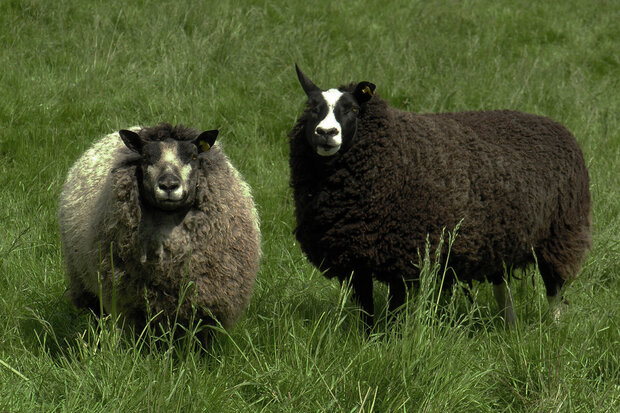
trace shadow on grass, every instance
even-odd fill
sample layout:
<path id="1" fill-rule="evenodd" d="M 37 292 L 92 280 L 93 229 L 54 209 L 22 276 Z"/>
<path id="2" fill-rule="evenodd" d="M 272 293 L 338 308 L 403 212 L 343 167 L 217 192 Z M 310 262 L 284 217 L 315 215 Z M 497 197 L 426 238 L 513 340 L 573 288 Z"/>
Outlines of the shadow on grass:
<path id="1" fill-rule="evenodd" d="M 44 353 L 54 360 L 79 358 L 83 358 L 102 352 L 119 353 L 128 352 L 144 354 L 153 353 L 170 356 L 175 359 L 182 359 L 190 354 L 211 354 L 218 347 L 212 345 L 214 340 L 227 334 L 221 325 L 203 325 L 192 320 L 187 326 L 155 317 L 150 317 L 144 328 L 136 329 L 131 325 L 126 326 L 120 318 L 107 314 L 101 315 L 89 310 L 79 310 L 61 296 L 57 300 L 34 308 L 27 308 L 28 313 L 20 322 L 20 330 L 23 344 L 34 353 Z"/>
<path id="2" fill-rule="evenodd" d="M 44 352 L 55 358 L 66 353 L 68 349 L 77 345 L 76 339 L 87 329 L 91 320 L 87 313 L 76 309 L 66 300 L 62 296 L 52 301 L 39 304 L 36 308 L 26 307 L 27 312 L 20 321 L 20 331 L 23 341 L 27 348 L 35 352 Z"/>

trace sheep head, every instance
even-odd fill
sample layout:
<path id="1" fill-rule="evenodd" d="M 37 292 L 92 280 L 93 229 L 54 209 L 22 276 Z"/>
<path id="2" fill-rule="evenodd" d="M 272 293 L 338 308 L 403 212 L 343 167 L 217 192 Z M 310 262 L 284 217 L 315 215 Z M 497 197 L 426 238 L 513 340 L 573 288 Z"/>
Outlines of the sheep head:
<path id="1" fill-rule="evenodd" d="M 197 137 L 192 140 L 177 139 L 171 134 L 162 134 L 161 127 L 154 136 L 149 136 L 147 128 L 145 136 L 130 130 L 120 130 L 119 135 L 127 147 L 141 156 L 140 166 L 141 176 L 140 189 L 143 199 L 149 206 L 167 211 L 173 211 L 187 207 L 193 204 L 195 198 L 199 165 L 198 156 L 202 153 L 208 151 L 215 141 L 218 134 L 218 130 L 211 130 L 200 133 Z"/>
<path id="2" fill-rule="evenodd" d="M 313 83 L 296 65 L 296 69 L 299 81 L 308 98 L 307 104 L 308 108 L 305 130 L 306 139 L 314 151 L 321 156 L 333 156 L 343 148 L 349 147 L 355 136 L 361 106 L 365 103 L 374 95 L 375 85 L 366 81 L 358 83 L 352 92 L 345 91 L 333 88 L 328 90 L 322 90 Z"/>

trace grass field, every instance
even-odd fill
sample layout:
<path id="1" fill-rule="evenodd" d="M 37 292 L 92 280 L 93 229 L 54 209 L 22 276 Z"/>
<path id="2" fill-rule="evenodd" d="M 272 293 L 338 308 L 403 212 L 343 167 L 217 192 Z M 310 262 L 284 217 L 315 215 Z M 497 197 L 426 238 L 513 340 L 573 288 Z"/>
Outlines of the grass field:
<path id="1" fill-rule="evenodd" d="M 60 411 L 269 412 L 620 412 L 620 19 L 620 2 L 565 0 L 535 2 L 520 0 L 414 1 L 187 1 L 1 0 L 0 5 L 0 383 L 0 412 Z M 436 301 L 432 287 L 422 288 L 409 304 L 397 331 L 380 323 L 377 334 L 367 339 L 360 331 L 357 312 L 335 281 L 328 281 L 306 261 L 293 237 L 294 219 L 289 179 L 287 134 L 306 100 L 295 76 L 294 61 L 323 88 L 365 79 L 377 84 L 377 91 L 394 106 L 420 112 L 510 108 L 552 117 L 571 129 L 582 146 L 590 172 L 595 243 L 579 277 L 566 292 L 571 304 L 558 325 L 548 322 L 543 284 L 534 270 L 513 282 L 518 328 L 505 332 L 488 284 L 475 286 L 473 306 L 459 294 Z M 220 131 L 220 142 L 254 190 L 262 222 L 264 257 L 251 305 L 231 331 L 221 334 L 206 355 L 187 342 L 172 343 L 164 336 L 150 335 L 140 341 L 116 331 L 113 321 L 78 312 L 62 298 L 65 285 L 56 214 L 60 188 L 70 165 L 97 137 L 126 126 L 155 124 L 161 120 Z M 429 280 L 440 268 L 431 254 L 425 274 Z M 380 287 L 376 306 L 384 309 L 386 290 Z M 161 341 L 154 350 L 145 348 L 153 340 Z"/>

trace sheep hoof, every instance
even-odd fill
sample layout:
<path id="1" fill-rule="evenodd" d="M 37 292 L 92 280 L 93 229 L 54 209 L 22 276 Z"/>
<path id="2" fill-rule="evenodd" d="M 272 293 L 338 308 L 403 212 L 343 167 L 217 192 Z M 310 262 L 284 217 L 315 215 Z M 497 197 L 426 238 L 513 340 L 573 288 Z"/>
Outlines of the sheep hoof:
<path id="1" fill-rule="evenodd" d="M 549 315 L 551 319 L 554 323 L 558 323 L 562 315 L 565 306 L 569 304 L 568 301 L 563 298 L 559 293 L 554 296 L 547 296 L 549 307 Z"/>

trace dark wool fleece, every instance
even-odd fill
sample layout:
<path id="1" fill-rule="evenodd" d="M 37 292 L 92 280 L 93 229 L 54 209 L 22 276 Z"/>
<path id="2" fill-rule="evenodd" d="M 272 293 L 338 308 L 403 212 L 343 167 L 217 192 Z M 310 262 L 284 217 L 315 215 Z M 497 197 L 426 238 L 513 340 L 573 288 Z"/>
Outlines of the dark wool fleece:
<path id="1" fill-rule="evenodd" d="M 437 245 L 443 228 L 450 231 L 463 220 L 451 251 L 449 264 L 461 280 L 485 280 L 501 282 L 505 267 L 521 268 L 534 261 L 533 249 L 539 259 L 553 266 L 562 279 L 569 280 L 576 276 L 590 241 L 590 199 L 588 174 L 581 151 L 575 139 L 567 129 L 548 118 L 512 111 L 492 111 L 434 114 L 417 114 L 394 109 L 376 95 L 361 108 L 357 133 L 351 146 L 343 152 L 328 158 L 317 156 L 307 143 L 304 134 L 307 107 L 290 133 L 291 185 L 294 191 L 297 225 L 295 233 L 303 251 L 312 263 L 326 272 L 326 276 L 344 279 L 352 273 L 374 275 L 379 281 L 390 282 L 402 278 L 414 281 L 418 276 L 418 252 L 423 253 L 428 233 L 433 247 Z M 339 89 L 352 91 L 351 86 Z"/>

